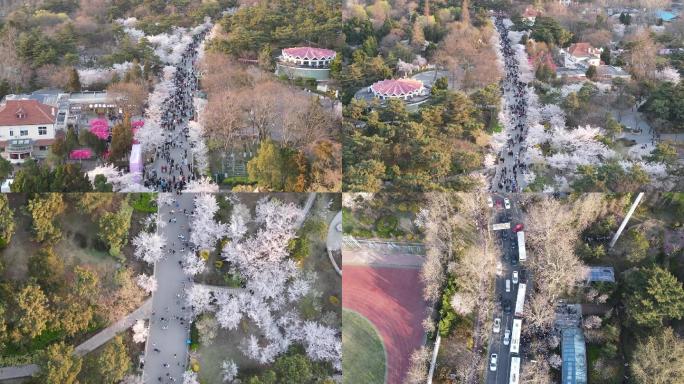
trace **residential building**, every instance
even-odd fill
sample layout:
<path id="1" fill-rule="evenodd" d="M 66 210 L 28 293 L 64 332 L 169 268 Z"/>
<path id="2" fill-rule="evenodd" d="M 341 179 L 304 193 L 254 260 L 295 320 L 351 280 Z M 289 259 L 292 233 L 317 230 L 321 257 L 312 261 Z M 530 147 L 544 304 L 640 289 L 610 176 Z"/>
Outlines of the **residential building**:
<path id="1" fill-rule="evenodd" d="M 50 147 L 55 141 L 55 132 L 56 108 L 39 102 L 35 100 L 6 100 L 0 107 L 0 154 L 6 159 L 15 164 L 22 163 L 29 158 L 43 158 L 47 156 Z"/>
<path id="2" fill-rule="evenodd" d="M 573 43 L 568 49 L 561 49 L 561 55 L 563 59 L 563 66 L 567 68 L 587 68 L 592 65 L 596 66 L 600 66 L 600 56 L 604 48 L 594 48 L 590 43 L 584 42 L 580 42 L 578 43 Z"/>

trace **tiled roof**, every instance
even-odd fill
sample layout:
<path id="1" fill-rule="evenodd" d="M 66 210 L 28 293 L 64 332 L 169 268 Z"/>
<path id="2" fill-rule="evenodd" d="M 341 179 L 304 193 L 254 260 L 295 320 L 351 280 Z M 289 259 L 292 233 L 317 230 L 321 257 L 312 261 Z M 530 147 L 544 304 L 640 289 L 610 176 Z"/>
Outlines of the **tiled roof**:
<path id="1" fill-rule="evenodd" d="M 0 126 L 15 126 L 28 125 L 53 124 L 55 120 L 53 113 L 54 108 L 50 106 L 40 103 L 35 100 L 7 100 L 4 105 L 0 105 Z"/>
<path id="2" fill-rule="evenodd" d="M 587 57 L 591 56 L 591 52 L 593 48 L 590 43 L 581 42 L 579 43 L 574 43 L 568 48 L 568 52 L 573 56 L 578 57 Z"/>
<path id="3" fill-rule="evenodd" d="M 407 79 L 404 78 L 400 79 L 379 81 L 371 85 L 371 89 L 376 93 L 388 96 L 396 96 L 408 94 L 419 90 L 423 85 L 422 81 L 413 79 Z"/>
<path id="4" fill-rule="evenodd" d="M 293 47 L 283 49 L 283 52 L 289 55 L 294 57 L 298 57 L 304 59 L 314 60 L 327 59 L 332 59 L 336 55 L 335 51 L 327 49 L 311 47 Z"/>

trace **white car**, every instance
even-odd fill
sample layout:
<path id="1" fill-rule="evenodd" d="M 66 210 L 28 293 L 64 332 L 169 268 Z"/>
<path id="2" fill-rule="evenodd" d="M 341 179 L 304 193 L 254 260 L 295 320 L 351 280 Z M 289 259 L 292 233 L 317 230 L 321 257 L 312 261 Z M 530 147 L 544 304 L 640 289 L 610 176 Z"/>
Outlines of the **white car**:
<path id="1" fill-rule="evenodd" d="M 498 356 L 496 353 L 492 353 L 490 357 L 490 361 L 489 370 L 493 372 L 497 370 L 497 366 Z"/>
<path id="2" fill-rule="evenodd" d="M 487 199 L 487 203 L 488 207 L 492 208 L 494 205 L 493 200 L 491 196 L 488 196 Z"/>
<path id="3" fill-rule="evenodd" d="M 496 333 L 500 333 L 501 320 L 500 318 L 496 318 L 494 319 L 493 328 L 493 332 Z"/>
<path id="4" fill-rule="evenodd" d="M 519 274 L 517 270 L 512 272 L 512 279 L 513 284 L 518 284 L 519 280 Z"/>
<path id="5" fill-rule="evenodd" d="M 504 198 L 504 203 L 505 209 L 509 209 L 511 208 L 510 201 L 508 198 Z"/>
<path id="6" fill-rule="evenodd" d="M 504 338 L 503 343 L 505 345 L 509 345 L 510 341 L 510 339 L 511 331 L 508 329 L 506 329 L 504 334 Z"/>

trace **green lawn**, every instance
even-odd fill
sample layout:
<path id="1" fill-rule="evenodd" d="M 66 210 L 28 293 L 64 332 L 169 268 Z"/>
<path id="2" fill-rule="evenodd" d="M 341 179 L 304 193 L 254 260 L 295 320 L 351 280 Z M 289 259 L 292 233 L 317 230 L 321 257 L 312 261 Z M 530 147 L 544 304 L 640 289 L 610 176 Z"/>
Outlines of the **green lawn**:
<path id="1" fill-rule="evenodd" d="M 342 319 L 343 323 L 342 341 L 344 353 L 342 362 L 344 375 L 343 376 L 343 383 L 348 384 L 383 384 L 385 380 L 386 357 L 383 344 L 375 328 L 367 319 L 355 312 L 343 309 Z"/>

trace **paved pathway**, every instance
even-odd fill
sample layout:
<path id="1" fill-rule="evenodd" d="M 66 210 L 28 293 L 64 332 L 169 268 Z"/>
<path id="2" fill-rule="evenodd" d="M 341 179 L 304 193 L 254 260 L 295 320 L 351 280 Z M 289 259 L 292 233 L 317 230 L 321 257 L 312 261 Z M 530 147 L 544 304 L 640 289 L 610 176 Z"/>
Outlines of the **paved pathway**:
<path id="1" fill-rule="evenodd" d="M 125 317 L 119 320 L 107 328 L 101 331 L 75 348 L 74 353 L 80 356 L 82 356 L 94 350 L 104 344 L 109 340 L 115 337 L 119 333 L 124 331 L 133 326 L 136 321 L 142 319 L 148 319 L 152 311 L 152 298 L 148 298 L 142 305 Z"/>
<path id="2" fill-rule="evenodd" d="M 146 383 L 180 383 L 188 361 L 189 320 L 191 317 L 190 308 L 185 306 L 184 290 L 186 286 L 192 283 L 182 270 L 181 263 L 184 254 L 188 251 L 183 243 L 189 239 L 188 215 L 182 213 L 185 208 L 189 214 L 193 209 L 194 201 L 194 194 L 185 193 L 180 195 L 174 195 L 175 200 L 169 204 L 160 204 L 159 213 L 161 217 L 167 224 L 163 229 L 166 240 L 166 257 L 155 264 L 154 273 L 158 283 L 158 289 L 154 292 L 152 300 L 153 314 L 150 321 L 150 334 L 146 344 L 143 377 Z M 173 218 L 176 222 L 167 222 Z"/>
<path id="3" fill-rule="evenodd" d="M 341 250 L 342 236 L 342 211 L 339 211 L 332 220 L 329 225 L 327 239 L 327 247 L 328 255 L 332 264 L 338 275 L 342 276 L 342 272 L 336 262 L 332 253 L 332 252 Z"/>
<path id="4" fill-rule="evenodd" d="M 74 353 L 79 356 L 83 356 L 101 346 L 121 332 L 129 328 L 139 319 L 144 319 L 149 318 L 152 306 L 152 299 L 149 298 L 139 307 L 131 313 L 98 333 L 75 348 Z M 34 364 L 29 365 L 6 367 L 0 368 L 0 380 L 6 380 L 32 376 L 39 371 L 38 365 Z"/>

